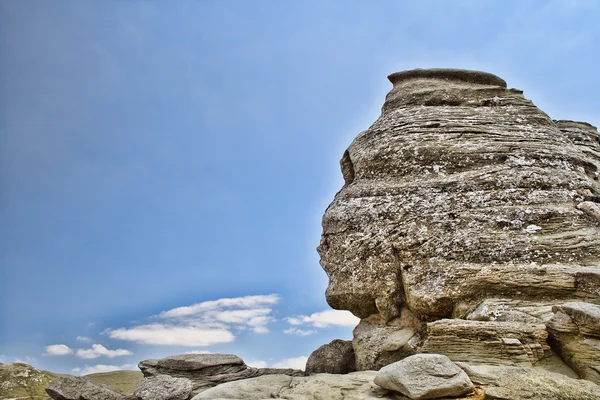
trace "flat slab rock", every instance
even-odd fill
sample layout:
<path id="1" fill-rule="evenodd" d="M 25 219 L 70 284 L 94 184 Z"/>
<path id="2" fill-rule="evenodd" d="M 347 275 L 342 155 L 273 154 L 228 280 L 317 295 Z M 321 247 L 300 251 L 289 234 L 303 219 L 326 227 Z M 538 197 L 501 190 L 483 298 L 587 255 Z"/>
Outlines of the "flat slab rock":
<path id="1" fill-rule="evenodd" d="M 67 376 L 54 379 L 46 389 L 47 394 L 54 400 L 122 400 L 125 396 L 122 394 L 102 385 L 93 382 L 83 377 L 73 377 Z"/>
<path id="2" fill-rule="evenodd" d="M 458 364 L 467 374 L 475 385 L 482 387 L 485 391 L 485 400 L 600 400 L 600 386 L 588 381 L 580 379 L 573 379 L 561 374 L 538 370 L 533 368 L 523 367 L 480 365 L 473 365 L 459 362 Z"/>
<path id="3" fill-rule="evenodd" d="M 186 400 L 189 398 L 192 391 L 192 384 L 190 380 L 186 378 L 177 378 L 166 375 L 158 375 L 151 377 L 146 377 L 141 380 L 137 386 L 133 396 L 138 399 L 143 400 Z"/>
<path id="4" fill-rule="evenodd" d="M 303 371 L 291 369 L 259 368 L 248 367 L 241 358 L 230 354 L 188 354 L 167 357 L 162 359 L 153 359 L 141 361 L 138 365 L 145 377 L 161 375 L 166 375 L 177 378 L 188 378 L 192 384 L 192 394 L 196 394 L 209 388 L 223 383 L 272 374 L 281 374 L 293 376 L 300 376 L 304 375 Z"/>
<path id="5" fill-rule="evenodd" d="M 200 400 L 204 399 L 211 400 L 254 400 L 277 399 L 300 400 L 364 400 L 373 399 L 406 400 L 407 398 L 401 394 L 377 386 L 373 381 L 377 373 L 376 371 L 362 371 L 343 375 L 327 374 L 316 374 L 304 377 L 293 377 L 282 375 L 268 375 L 235 382 L 226 383 L 207 390 L 195 396 L 192 400 Z M 468 397 L 450 397 L 445 400 L 480 400 L 484 399 L 482 390 L 476 389 L 475 393 Z"/>
<path id="6" fill-rule="evenodd" d="M 399 392 L 411 399 L 418 400 L 433 399 L 467 395 L 474 390 L 474 386 L 466 373 L 446 356 L 437 354 L 416 354 L 382 368 L 375 377 L 374 383 L 386 389 Z"/>

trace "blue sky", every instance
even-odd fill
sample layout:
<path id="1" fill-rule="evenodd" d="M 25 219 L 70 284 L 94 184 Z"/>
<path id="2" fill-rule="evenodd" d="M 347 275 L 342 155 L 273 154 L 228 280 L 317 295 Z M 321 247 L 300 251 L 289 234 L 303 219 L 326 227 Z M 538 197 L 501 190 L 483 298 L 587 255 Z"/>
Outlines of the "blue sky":
<path id="1" fill-rule="evenodd" d="M 355 318 L 343 312 L 332 314 L 323 297 L 328 279 L 317 262 L 321 215 L 343 182 L 338 162 L 350 141 L 377 118 L 390 85 L 385 76 L 396 71 L 415 68 L 452 67 L 482 70 L 498 74 L 555 119 L 583 120 L 599 126 L 600 2 L 594 1 L 285 1 L 56 1 L 4 0 L 0 6 L 0 362 L 23 361 L 58 372 L 79 373 L 133 367 L 142 359 L 194 351 L 231 352 L 256 365 L 299 365 L 318 346 L 335 338 L 350 338 Z"/>

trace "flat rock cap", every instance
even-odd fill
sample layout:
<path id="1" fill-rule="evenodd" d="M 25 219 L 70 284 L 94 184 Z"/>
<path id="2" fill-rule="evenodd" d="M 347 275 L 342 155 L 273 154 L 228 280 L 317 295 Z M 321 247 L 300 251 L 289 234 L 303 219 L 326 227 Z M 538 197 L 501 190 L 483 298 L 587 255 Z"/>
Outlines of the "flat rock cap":
<path id="1" fill-rule="evenodd" d="M 197 370 L 209 367 L 223 365 L 243 365 L 244 361 L 240 358 L 231 354 L 187 354 L 183 355 L 177 355 L 168 357 L 158 360 L 158 366 L 164 368 L 175 370 Z"/>
<path id="2" fill-rule="evenodd" d="M 499 86 L 504 88 L 508 87 L 505 81 L 499 77 L 490 73 L 472 70 L 454 69 L 434 68 L 436 69 L 416 69 L 398 72 L 389 75 L 388 78 L 392 84 L 396 84 L 400 82 L 415 79 L 434 79 L 441 80 L 458 81 L 482 85 Z"/>

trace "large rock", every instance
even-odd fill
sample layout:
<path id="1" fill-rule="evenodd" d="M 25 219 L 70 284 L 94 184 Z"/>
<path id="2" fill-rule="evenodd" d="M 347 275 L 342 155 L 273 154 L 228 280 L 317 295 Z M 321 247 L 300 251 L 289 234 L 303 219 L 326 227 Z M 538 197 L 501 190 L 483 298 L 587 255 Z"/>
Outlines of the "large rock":
<path id="1" fill-rule="evenodd" d="M 46 389 L 47 394 L 53 399 L 58 400 L 122 400 L 125 396 L 122 394 L 102 385 L 94 383 L 83 377 L 76 377 L 67 376 L 54 379 Z"/>
<path id="2" fill-rule="evenodd" d="M 290 369 L 254 368 L 247 366 L 241 358 L 230 354 L 188 354 L 167 357 L 162 359 L 153 359 L 141 361 L 138 365 L 145 377 L 161 375 L 167 375 L 178 378 L 186 378 L 191 381 L 193 394 L 222 383 L 270 374 L 284 374 L 292 376 L 298 376 L 303 375 L 303 371 Z"/>
<path id="3" fill-rule="evenodd" d="M 238 399 L 243 400 L 286 399 L 311 400 L 354 400 L 377 399 L 403 399 L 403 397 L 387 390 L 379 388 L 372 382 L 376 372 L 370 371 L 361 372 L 342 375 L 324 374 L 317 374 L 305 377 L 294 377 L 283 375 L 270 375 L 239 381 L 222 384 L 216 387 L 207 390 L 195 396 L 192 400 Z"/>
<path id="4" fill-rule="evenodd" d="M 470 393 L 475 389 L 467 374 L 446 356 L 435 354 L 419 354 L 411 356 L 382 368 L 374 379 L 374 383 L 386 389 L 397 391 L 412 399 L 418 400 L 444 398 L 455 396 L 462 396 Z"/>
<path id="5" fill-rule="evenodd" d="M 485 400 L 595 400 L 600 399 L 600 386 L 594 384 L 585 380 L 569 378 L 564 375 L 526 367 L 495 366 L 487 365 L 474 365 L 463 363 L 457 364 L 466 372 L 474 384 L 483 388 L 485 392 Z"/>
<path id="6" fill-rule="evenodd" d="M 323 267 L 329 277 L 326 299 L 333 308 L 349 310 L 363 320 L 355 330 L 353 343 L 359 370 L 377 368 L 413 353 L 432 352 L 446 354 L 452 358 L 496 364 L 538 366 L 553 354 L 547 346 L 544 326 L 552 317 L 552 306 L 568 302 L 597 302 L 600 291 L 600 140 L 597 130 L 589 124 L 552 120 L 516 89 L 508 89 L 504 80 L 487 73 L 457 70 L 414 70 L 389 75 L 393 86 L 375 123 L 355 138 L 342 157 L 341 168 L 345 183 L 323 215 L 323 234 L 318 249 Z M 407 325 L 396 323 L 407 309 L 420 322 Z M 437 320 L 464 319 L 456 323 Z"/>
<path id="7" fill-rule="evenodd" d="M 133 396 L 141 400 L 186 400 L 189 398 L 192 391 L 192 384 L 190 380 L 186 378 L 177 378 L 166 375 L 156 375 L 158 376 L 147 377 L 142 379 L 137 386 Z"/>
<path id="8" fill-rule="evenodd" d="M 344 374 L 356 371 L 355 355 L 353 348 L 352 341 L 348 341 L 336 339 L 328 344 L 323 345 L 311 353 L 306 363 L 305 374 L 308 375 L 315 373 Z"/>

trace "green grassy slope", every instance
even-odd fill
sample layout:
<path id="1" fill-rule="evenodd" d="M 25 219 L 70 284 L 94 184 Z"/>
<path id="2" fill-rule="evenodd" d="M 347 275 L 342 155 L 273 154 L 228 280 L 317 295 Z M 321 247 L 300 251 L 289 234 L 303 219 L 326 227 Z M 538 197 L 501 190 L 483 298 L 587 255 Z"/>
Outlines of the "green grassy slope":
<path id="1" fill-rule="evenodd" d="M 10 399 L 27 400 L 44 400 L 48 399 L 45 389 L 53 379 L 62 376 L 67 376 L 64 374 L 59 374 L 37 369 L 27 364 L 19 363 L 13 363 L 9 364 L 0 364 L 0 400 Z M 126 394 L 132 394 L 137 384 L 142 379 L 142 373 L 138 371 L 113 371 L 115 372 L 99 373 L 84 376 L 94 382 L 102 384 Z"/>
<path id="2" fill-rule="evenodd" d="M 48 398 L 44 389 L 47 387 L 51 380 L 58 376 L 50 372 L 36 369 L 30 365 L 19 363 L 13 363 L 9 364 L 0 364 L 0 399 L 25 399 L 36 400 L 40 399 L 44 400 Z"/>
<path id="3" fill-rule="evenodd" d="M 115 372 L 98 373 L 86 375 L 84 377 L 93 381 L 107 386 L 117 390 L 125 394 L 132 394 L 136 386 L 143 376 L 140 371 L 113 371 Z"/>

